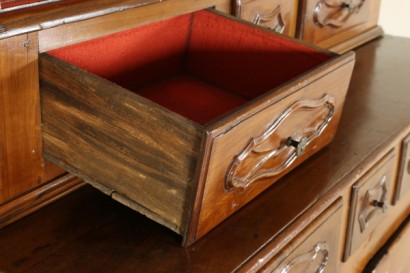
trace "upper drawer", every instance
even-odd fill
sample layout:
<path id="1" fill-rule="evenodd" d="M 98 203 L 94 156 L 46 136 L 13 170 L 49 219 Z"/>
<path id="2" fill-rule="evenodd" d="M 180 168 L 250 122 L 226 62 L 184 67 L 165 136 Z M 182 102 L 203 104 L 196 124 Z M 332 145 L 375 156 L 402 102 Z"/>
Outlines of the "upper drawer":
<path id="1" fill-rule="evenodd" d="M 185 243 L 192 243 L 307 158 L 332 140 L 340 117 L 354 62 L 354 54 L 350 53 L 340 57 L 332 53 L 317 50 L 267 30 L 209 11 L 199 11 L 49 52 L 40 56 L 41 103 L 43 143 L 45 157 L 79 176 L 119 201 L 143 213 L 180 234 L 185 234 Z"/>
<path id="2" fill-rule="evenodd" d="M 298 37 L 308 42 L 313 43 L 324 48 L 328 48 L 352 38 L 369 30 L 377 26 L 380 0 L 354 0 L 350 1 L 344 0 L 303 0 L 301 6 L 300 22 L 298 34 Z"/>
<path id="3" fill-rule="evenodd" d="M 297 20 L 297 0 L 236 0 L 234 2 L 235 6 L 234 11 L 235 15 L 240 18 L 258 25 L 267 27 L 277 32 L 291 36 L 295 35 L 296 24 Z"/>

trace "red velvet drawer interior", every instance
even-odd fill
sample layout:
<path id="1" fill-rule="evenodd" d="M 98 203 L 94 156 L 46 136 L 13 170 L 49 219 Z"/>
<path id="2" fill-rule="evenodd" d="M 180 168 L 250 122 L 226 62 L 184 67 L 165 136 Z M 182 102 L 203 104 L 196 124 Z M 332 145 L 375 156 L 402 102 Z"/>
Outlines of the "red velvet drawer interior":
<path id="1" fill-rule="evenodd" d="M 141 95 L 193 121 L 204 124 L 291 79 L 329 60 L 332 56 L 250 25 L 238 24 L 234 21 L 207 11 L 199 11 L 95 39 L 49 52 L 53 56 L 100 76 Z"/>

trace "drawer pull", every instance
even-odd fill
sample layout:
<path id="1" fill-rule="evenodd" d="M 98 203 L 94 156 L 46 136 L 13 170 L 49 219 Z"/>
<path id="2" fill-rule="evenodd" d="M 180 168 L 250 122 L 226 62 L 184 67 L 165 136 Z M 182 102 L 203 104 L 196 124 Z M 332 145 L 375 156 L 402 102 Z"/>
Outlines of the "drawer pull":
<path id="1" fill-rule="evenodd" d="M 280 6 L 277 6 L 272 12 L 264 13 L 257 12 L 254 17 L 253 22 L 254 24 L 259 25 L 267 26 L 275 31 L 279 33 L 283 33 L 285 29 L 286 26 L 284 21 L 280 10 Z M 275 19 L 276 19 L 276 25 L 270 26 Z"/>
<path id="2" fill-rule="evenodd" d="M 377 200 L 373 200 L 372 203 L 373 206 L 379 208 L 381 208 L 383 212 L 388 208 L 388 205 L 384 202 L 379 201 Z"/>
<path id="3" fill-rule="evenodd" d="M 313 249 L 309 252 L 305 254 L 296 257 L 287 264 L 281 269 L 279 269 L 279 273 L 290 273 L 293 268 L 298 267 L 301 271 L 299 272 L 307 272 L 322 273 L 325 269 L 328 263 L 329 259 L 329 248 L 327 242 L 321 242 L 316 244 Z M 317 268 L 311 267 L 318 264 L 314 261 L 320 258 L 319 263 Z"/>
<path id="4" fill-rule="evenodd" d="M 361 232 L 364 232 L 370 220 L 381 210 L 383 214 L 388 209 L 388 205 L 386 201 L 387 197 L 387 186 L 386 184 L 387 176 L 383 175 L 377 185 L 371 189 L 368 190 L 365 195 L 362 202 L 360 211 L 358 219 L 359 220 L 360 228 Z"/>
<path id="5" fill-rule="evenodd" d="M 282 112 L 271 124 L 265 132 L 258 136 L 251 139 L 249 143 L 241 153 L 235 157 L 228 170 L 225 182 L 225 186 L 228 191 L 241 191 L 259 179 L 271 177 L 279 174 L 289 167 L 295 160 L 309 149 L 309 144 L 316 138 L 321 135 L 333 117 L 335 106 L 334 98 L 326 94 L 323 98 L 316 100 L 303 100 L 297 101 Z"/>
<path id="6" fill-rule="evenodd" d="M 292 139 L 292 137 L 289 137 L 287 142 L 287 146 L 292 146 L 296 148 L 296 156 L 300 156 L 304 151 L 308 142 L 308 141 L 307 137 L 302 137 L 300 141 L 295 141 L 297 140 Z"/>
<path id="7" fill-rule="evenodd" d="M 353 14 L 358 13 L 365 2 L 365 0 L 351 0 L 348 2 L 342 2 L 340 5 L 340 1 L 319 0 L 314 10 L 313 17 L 315 24 L 321 27 L 329 26 L 338 28 L 344 25 Z"/>

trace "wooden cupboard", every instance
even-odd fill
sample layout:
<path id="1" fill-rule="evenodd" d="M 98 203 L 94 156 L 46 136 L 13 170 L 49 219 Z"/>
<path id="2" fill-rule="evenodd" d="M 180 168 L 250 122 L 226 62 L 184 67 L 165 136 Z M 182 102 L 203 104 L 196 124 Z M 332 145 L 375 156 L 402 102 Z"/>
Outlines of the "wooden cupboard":
<path id="1" fill-rule="evenodd" d="M 289 264 L 298 264 L 306 269 L 299 261 L 311 256 L 313 273 L 325 265 L 340 272 L 360 272 L 410 212 L 409 193 L 406 189 L 405 170 L 410 119 L 406 113 L 409 103 L 407 93 L 409 83 L 405 72 L 410 63 L 405 50 L 410 43 L 407 39 L 387 37 L 356 49 L 357 61 L 338 132 L 330 145 L 292 171 L 189 248 L 180 247 L 181 238 L 147 219 L 108 200 L 88 188 L 83 189 L 27 218 L 3 228 L 0 232 L 0 247 L 7 247 L 7 255 L 1 257 L 0 270 L 42 272 L 49 270 L 53 264 L 54 270 L 97 271 L 102 261 L 85 254 L 95 252 L 106 258 L 105 270 L 124 272 L 137 269 L 149 272 L 253 272 L 261 270 L 271 271 L 279 267 L 283 272 Z M 149 22 L 215 6 L 221 11 L 230 12 L 230 4 L 225 1 L 192 2 L 168 0 L 160 3 L 129 1 L 114 4 L 123 7 L 122 11 L 106 9 L 95 17 L 96 13 L 86 13 L 75 22 L 66 25 L 48 11 L 52 8 L 36 7 L 35 15 L 21 11 L 0 14 L 0 23 L 3 27 L 0 34 L 2 78 L 0 102 L 4 113 L 0 127 L 1 183 L 1 217 L 3 226 L 41 206 L 79 187 L 81 183 L 75 176 L 67 174 L 43 159 L 40 131 L 38 76 L 38 54 L 47 51 L 127 29 Z M 360 235 L 360 212 L 372 216 L 368 225 L 372 236 Z M 333 241 L 329 247 L 320 240 L 312 240 L 326 234 L 321 228 L 331 233 Z M 84 261 L 75 254 L 79 249 L 90 259 Z M 387 194 L 383 193 L 383 181 L 389 184 Z M 377 172 L 385 167 L 389 175 Z M 125 234 L 130 237 L 124 242 L 120 237 Z M 331 248 L 332 260 L 326 258 Z M 361 188 L 371 185 L 363 194 Z M 58 257 L 71 257 L 63 262 Z M 17 244 L 22 238 L 26 245 Z M 366 196 L 375 197 L 364 201 Z M 42 249 L 41 245 L 51 246 Z"/>

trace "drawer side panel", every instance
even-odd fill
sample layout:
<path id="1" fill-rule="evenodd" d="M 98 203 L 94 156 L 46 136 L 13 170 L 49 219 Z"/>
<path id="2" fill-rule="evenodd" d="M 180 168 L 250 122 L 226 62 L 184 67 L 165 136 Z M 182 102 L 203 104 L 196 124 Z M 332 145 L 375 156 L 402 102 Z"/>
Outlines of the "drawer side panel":
<path id="1" fill-rule="evenodd" d="M 127 200 L 126 205 L 136 208 L 142 213 L 182 235 L 188 211 L 187 197 L 190 193 L 198 155 L 202 134 L 198 126 L 179 116 L 168 112 L 159 106 L 110 82 L 69 65 L 51 56 L 44 54 L 40 58 L 41 100 L 43 141 L 45 157 L 94 185 L 101 189 L 107 194 L 122 200 Z"/>

